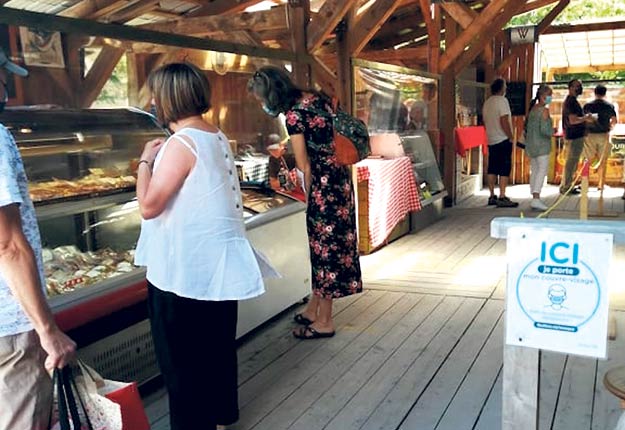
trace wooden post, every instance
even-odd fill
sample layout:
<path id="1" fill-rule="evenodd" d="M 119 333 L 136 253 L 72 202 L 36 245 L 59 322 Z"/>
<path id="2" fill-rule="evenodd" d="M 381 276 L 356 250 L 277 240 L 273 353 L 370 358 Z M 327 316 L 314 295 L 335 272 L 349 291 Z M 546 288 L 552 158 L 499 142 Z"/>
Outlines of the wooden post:
<path id="1" fill-rule="evenodd" d="M 444 143 L 442 149 L 443 178 L 446 189 L 448 193 L 446 204 L 450 207 L 455 201 L 456 189 L 456 154 L 454 144 L 454 129 L 456 122 L 455 77 L 453 73 L 453 69 L 449 68 L 442 76 L 440 83 L 440 128 L 444 137 Z M 457 24 L 448 14 L 445 18 L 445 39 L 447 44 L 456 37 Z"/>
<path id="2" fill-rule="evenodd" d="M 448 193 L 448 200 L 445 205 L 450 206 L 455 202 L 456 190 L 456 154 L 454 142 L 454 127 L 456 123 L 455 76 L 451 68 L 442 74 L 441 85 L 441 128 L 444 138 L 443 152 L 444 180 L 445 187 Z"/>
<path id="3" fill-rule="evenodd" d="M 291 30 L 291 42 L 293 51 L 297 54 L 304 56 L 307 54 L 307 31 L 310 14 L 310 7 L 309 0 L 289 0 L 288 7 L 288 17 Z M 309 88 L 311 85 L 311 70 L 309 64 L 297 61 L 293 63 L 293 74 L 297 85 L 303 88 Z"/>
<path id="4" fill-rule="evenodd" d="M 538 430 L 539 403 L 540 355 L 539 349 L 504 345 L 502 407 L 502 430 Z"/>
<path id="5" fill-rule="evenodd" d="M 338 59 L 337 70 L 337 76 L 339 84 L 338 95 L 341 105 L 346 112 L 353 112 L 352 103 L 353 105 L 352 95 L 353 81 L 351 63 L 351 41 L 353 34 L 353 27 L 355 20 L 355 8 L 352 7 L 347 13 L 345 18 L 339 25 L 337 32 L 337 55 Z"/>

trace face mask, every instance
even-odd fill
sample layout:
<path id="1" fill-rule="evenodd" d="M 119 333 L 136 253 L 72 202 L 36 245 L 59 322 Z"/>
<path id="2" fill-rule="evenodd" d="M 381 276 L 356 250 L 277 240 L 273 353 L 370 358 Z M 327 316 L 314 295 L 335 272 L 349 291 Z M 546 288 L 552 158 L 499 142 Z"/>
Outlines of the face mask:
<path id="1" fill-rule="evenodd" d="M 264 112 L 270 116 L 275 117 L 279 116 L 279 112 L 276 112 L 272 110 L 264 104 L 262 106 Z"/>
<path id="2" fill-rule="evenodd" d="M 551 104 L 552 100 L 552 96 L 551 95 L 547 95 L 549 96 L 546 96 L 545 100 L 545 104 L 547 105 Z"/>
<path id="3" fill-rule="evenodd" d="M 4 87 L 5 94 L 4 95 L 4 100 L 0 102 L 0 112 L 1 114 L 4 110 L 5 106 L 8 101 L 8 87 L 6 83 L 2 83 L 2 84 Z"/>

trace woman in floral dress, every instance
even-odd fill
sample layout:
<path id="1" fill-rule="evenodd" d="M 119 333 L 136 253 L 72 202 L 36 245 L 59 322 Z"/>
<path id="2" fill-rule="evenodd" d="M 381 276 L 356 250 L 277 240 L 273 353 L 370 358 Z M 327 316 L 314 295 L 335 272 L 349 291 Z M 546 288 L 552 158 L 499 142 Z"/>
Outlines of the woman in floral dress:
<path id="1" fill-rule="evenodd" d="M 322 95 L 312 91 L 304 91 L 296 87 L 284 69 L 267 66 L 259 69 L 248 83 L 248 90 L 260 101 L 265 112 L 274 117 L 283 112 L 298 168 L 304 173 L 307 202 L 307 224 L 312 272 L 312 286 L 313 294 L 304 312 L 295 315 L 295 322 L 304 325 L 293 331 L 294 335 L 302 340 L 334 336 L 335 330 L 332 315 L 332 300 L 338 298 L 361 292 L 362 288 L 356 229 L 354 200 L 349 169 L 337 163 L 333 136 L 331 101 Z"/>

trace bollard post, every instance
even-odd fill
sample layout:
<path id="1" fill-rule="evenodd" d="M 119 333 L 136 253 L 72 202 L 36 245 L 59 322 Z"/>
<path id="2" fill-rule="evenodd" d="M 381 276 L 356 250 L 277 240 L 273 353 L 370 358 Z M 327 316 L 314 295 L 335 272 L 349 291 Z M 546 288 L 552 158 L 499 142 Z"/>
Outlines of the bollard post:
<path id="1" fill-rule="evenodd" d="M 588 196 L 589 174 L 589 163 L 587 159 L 584 159 L 582 168 L 581 181 L 580 209 L 580 220 L 588 220 Z"/>

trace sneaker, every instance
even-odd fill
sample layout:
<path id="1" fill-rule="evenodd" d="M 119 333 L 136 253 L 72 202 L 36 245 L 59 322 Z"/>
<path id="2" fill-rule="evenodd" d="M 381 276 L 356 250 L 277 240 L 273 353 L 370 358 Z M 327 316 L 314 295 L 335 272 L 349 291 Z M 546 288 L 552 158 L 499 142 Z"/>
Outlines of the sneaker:
<path id="1" fill-rule="evenodd" d="M 490 196 L 488 200 L 488 206 L 493 206 L 497 205 L 498 198 L 495 196 Z"/>
<path id="2" fill-rule="evenodd" d="M 544 202 L 537 198 L 533 198 L 531 203 L 530 206 L 531 208 L 535 210 L 544 211 L 548 209 L 548 207 Z"/>
<path id="3" fill-rule="evenodd" d="M 518 202 L 514 202 L 509 199 L 509 198 L 504 196 L 498 199 L 496 205 L 498 207 L 505 207 L 510 208 L 519 206 Z"/>
<path id="4" fill-rule="evenodd" d="M 569 191 L 568 195 L 578 195 L 582 192 L 581 191 L 578 187 L 574 187 Z M 562 195 L 566 194 L 566 189 L 562 189 L 561 187 L 560 192 L 561 196 Z"/>

